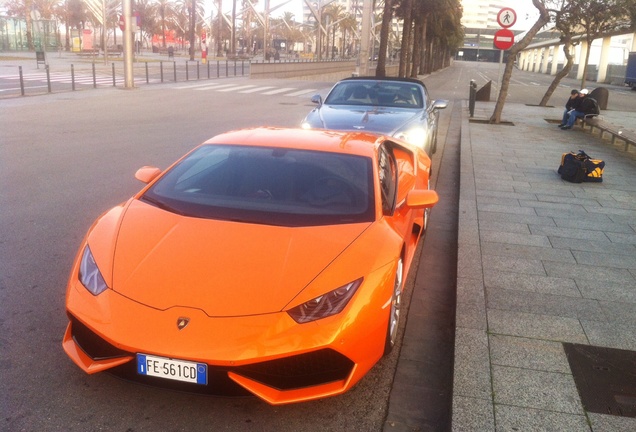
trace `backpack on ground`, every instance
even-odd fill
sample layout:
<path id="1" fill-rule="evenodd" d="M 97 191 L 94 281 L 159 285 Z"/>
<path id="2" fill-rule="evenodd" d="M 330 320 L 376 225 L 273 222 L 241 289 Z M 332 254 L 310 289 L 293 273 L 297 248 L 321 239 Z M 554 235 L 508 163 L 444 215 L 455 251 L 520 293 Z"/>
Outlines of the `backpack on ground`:
<path id="1" fill-rule="evenodd" d="M 562 179 L 573 183 L 592 182 L 602 182 L 602 179 L 605 162 L 599 159 L 593 159 L 582 150 L 577 153 L 571 152 L 562 154 L 561 161 L 558 171 Z"/>

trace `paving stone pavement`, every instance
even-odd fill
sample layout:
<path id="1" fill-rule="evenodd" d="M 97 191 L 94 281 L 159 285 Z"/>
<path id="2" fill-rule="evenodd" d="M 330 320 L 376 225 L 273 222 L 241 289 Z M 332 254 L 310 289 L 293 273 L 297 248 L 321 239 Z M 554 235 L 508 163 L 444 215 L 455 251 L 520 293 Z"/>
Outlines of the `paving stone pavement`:
<path id="1" fill-rule="evenodd" d="M 625 153 L 622 142 L 614 145 L 578 128 L 562 132 L 551 120 L 560 120 L 563 109 L 506 104 L 501 119 L 514 125 L 494 125 L 469 121 L 468 109 L 464 106 L 461 131 L 461 171 L 454 390 L 452 430 L 460 431 L 636 431 L 636 419 L 589 412 L 584 409 L 562 343 L 566 342 L 636 351 L 636 147 Z M 563 152 L 580 150 L 606 162 L 603 182 L 575 184 L 563 181 L 556 172 Z M 605 111 L 605 120 L 634 129 L 636 114 Z M 493 111 L 495 103 L 479 103 L 474 119 L 488 119 Z"/>

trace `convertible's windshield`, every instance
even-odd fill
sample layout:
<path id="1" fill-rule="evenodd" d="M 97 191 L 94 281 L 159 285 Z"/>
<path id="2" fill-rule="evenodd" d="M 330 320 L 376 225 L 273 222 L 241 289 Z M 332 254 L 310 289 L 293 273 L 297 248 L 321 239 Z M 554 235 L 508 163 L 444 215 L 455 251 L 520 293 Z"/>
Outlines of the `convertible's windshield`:
<path id="1" fill-rule="evenodd" d="M 423 97 L 421 87 L 414 83 L 408 83 L 392 81 L 354 81 L 342 81 L 332 89 L 325 101 L 325 104 L 334 105 L 366 105 L 409 108 L 423 108 Z"/>
<path id="2" fill-rule="evenodd" d="M 144 194 L 141 199 L 162 209 L 187 216 L 289 226 L 302 226 L 361 222 L 374 220 L 373 176 L 371 158 L 325 152 L 290 149 L 229 145 L 205 145 L 194 151 L 165 175 Z"/>

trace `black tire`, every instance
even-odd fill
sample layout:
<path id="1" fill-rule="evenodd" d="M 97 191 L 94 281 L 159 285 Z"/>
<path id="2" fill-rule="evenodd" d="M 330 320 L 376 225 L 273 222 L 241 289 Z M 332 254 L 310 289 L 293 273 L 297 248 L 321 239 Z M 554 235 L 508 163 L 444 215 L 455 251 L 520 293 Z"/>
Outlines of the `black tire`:
<path id="1" fill-rule="evenodd" d="M 389 317 L 385 342 L 384 355 L 388 355 L 393 349 L 396 343 L 399 326 L 401 307 L 402 303 L 403 279 L 403 260 L 400 258 L 397 265 L 396 273 L 391 304 L 389 312 Z"/>

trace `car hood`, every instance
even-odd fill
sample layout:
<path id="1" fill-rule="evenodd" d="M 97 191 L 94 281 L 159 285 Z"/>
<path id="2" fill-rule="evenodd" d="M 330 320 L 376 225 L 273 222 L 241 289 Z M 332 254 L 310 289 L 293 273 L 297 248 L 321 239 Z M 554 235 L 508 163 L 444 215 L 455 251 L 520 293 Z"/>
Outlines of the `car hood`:
<path id="1" fill-rule="evenodd" d="M 113 290 L 139 303 L 162 310 L 177 306 L 201 309 L 208 315 L 218 317 L 254 315 L 280 311 L 368 227 L 369 223 L 346 225 L 303 227 L 284 227 L 185 217 L 168 212 L 134 199 L 124 215 L 118 235 L 113 265 Z"/>
<path id="2" fill-rule="evenodd" d="M 403 126 L 412 121 L 419 120 L 422 115 L 422 110 L 374 106 L 367 107 L 359 106 L 323 105 L 314 113 L 320 118 L 312 120 L 312 126 L 328 129 L 343 130 L 361 130 L 384 134 L 388 135 L 392 135 L 399 131 Z M 320 122 L 320 125 L 315 124 L 316 121 Z"/>

